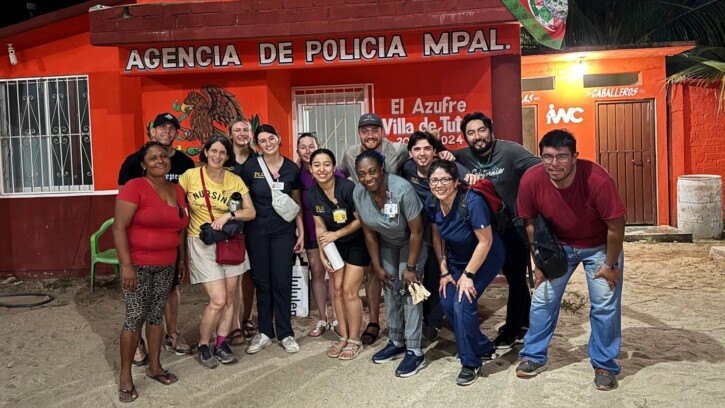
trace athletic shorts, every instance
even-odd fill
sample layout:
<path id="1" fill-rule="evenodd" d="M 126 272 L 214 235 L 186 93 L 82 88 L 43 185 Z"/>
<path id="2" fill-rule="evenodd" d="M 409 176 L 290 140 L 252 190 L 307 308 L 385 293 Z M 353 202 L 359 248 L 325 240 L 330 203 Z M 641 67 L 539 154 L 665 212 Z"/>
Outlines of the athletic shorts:
<path id="1" fill-rule="evenodd" d="M 334 242 L 341 256 L 341 257 L 345 262 L 355 266 L 366 267 L 370 265 L 371 261 L 367 248 L 364 242 L 363 243 L 355 242 L 346 243 Z"/>
<path id="2" fill-rule="evenodd" d="M 307 249 L 318 249 L 318 244 L 317 240 L 308 240 L 306 236 L 304 240 L 304 248 Z"/>
<path id="3" fill-rule="evenodd" d="M 187 245 L 190 279 L 192 284 L 208 282 L 241 275 L 245 272 L 250 269 L 249 255 L 245 255 L 245 261 L 240 265 L 221 265 L 216 262 L 216 244 L 208 245 L 204 244 L 200 238 L 192 237 L 187 237 Z"/>

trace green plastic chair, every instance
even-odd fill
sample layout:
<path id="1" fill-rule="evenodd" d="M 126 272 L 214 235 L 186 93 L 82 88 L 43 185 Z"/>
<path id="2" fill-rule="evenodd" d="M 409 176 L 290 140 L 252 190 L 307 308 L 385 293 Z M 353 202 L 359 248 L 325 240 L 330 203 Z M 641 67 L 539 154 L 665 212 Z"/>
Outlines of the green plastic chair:
<path id="1" fill-rule="evenodd" d="M 91 235 L 90 239 L 91 253 L 91 273 L 90 277 L 91 281 L 90 286 L 92 291 L 94 290 L 95 278 L 95 263 L 114 264 L 116 280 L 120 277 L 119 262 L 116 249 L 114 248 L 99 252 L 98 245 L 98 240 L 114 222 L 114 217 L 104 222 L 101 226 L 98 231 Z"/>

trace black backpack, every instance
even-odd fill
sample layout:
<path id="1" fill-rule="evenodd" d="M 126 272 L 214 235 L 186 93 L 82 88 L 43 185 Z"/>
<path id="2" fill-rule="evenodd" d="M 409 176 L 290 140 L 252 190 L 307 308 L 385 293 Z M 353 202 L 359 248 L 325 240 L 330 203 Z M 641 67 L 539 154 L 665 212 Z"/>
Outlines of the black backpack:
<path id="1" fill-rule="evenodd" d="M 534 241 L 533 243 L 536 266 L 543 272 L 547 279 L 554 279 L 565 275 L 568 270 L 568 260 L 562 244 L 553 232 L 549 223 L 540 213 L 536 218 L 534 230 Z"/>

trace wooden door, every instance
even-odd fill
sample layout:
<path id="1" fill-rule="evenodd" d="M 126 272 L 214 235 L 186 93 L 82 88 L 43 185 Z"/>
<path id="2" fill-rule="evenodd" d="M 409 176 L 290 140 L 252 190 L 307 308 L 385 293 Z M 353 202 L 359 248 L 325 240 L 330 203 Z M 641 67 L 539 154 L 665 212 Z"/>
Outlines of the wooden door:
<path id="1" fill-rule="evenodd" d="M 655 225 L 656 206 L 654 140 L 654 100 L 638 100 L 635 101 L 597 102 L 596 110 L 598 162 L 607 170 L 615 181 L 620 195 L 627 208 L 626 223 L 633 225 Z"/>

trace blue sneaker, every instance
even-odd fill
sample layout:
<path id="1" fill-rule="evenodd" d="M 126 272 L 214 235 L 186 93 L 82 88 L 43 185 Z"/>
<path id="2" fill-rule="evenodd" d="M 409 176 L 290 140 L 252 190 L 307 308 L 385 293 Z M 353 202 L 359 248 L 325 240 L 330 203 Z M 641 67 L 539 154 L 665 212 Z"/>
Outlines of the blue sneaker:
<path id="1" fill-rule="evenodd" d="M 407 349 L 406 347 L 398 347 L 390 340 L 387 345 L 382 349 L 373 355 L 372 360 L 375 364 L 380 364 L 396 359 L 403 357 Z"/>
<path id="2" fill-rule="evenodd" d="M 409 377 L 415 375 L 419 370 L 423 369 L 426 365 L 426 361 L 424 355 L 416 356 L 413 351 L 407 351 L 403 360 L 400 364 L 396 370 L 396 376 L 403 378 Z"/>

